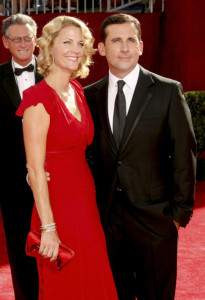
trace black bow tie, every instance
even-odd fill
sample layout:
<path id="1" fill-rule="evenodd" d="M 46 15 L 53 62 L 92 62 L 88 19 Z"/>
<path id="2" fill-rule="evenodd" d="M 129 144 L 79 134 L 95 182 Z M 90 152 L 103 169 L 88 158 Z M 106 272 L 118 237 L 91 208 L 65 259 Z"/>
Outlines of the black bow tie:
<path id="1" fill-rule="evenodd" d="M 21 75 L 24 71 L 32 72 L 34 69 L 34 65 L 32 64 L 28 65 L 27 67 L 23 68 L 15 68 L 15 75 L 17 76 Z"/>

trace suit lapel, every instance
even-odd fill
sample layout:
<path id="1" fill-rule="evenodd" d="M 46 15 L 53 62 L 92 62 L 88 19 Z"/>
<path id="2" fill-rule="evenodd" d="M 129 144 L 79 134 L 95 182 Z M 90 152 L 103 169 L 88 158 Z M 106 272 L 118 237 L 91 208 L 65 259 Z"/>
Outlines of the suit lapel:
<path id="1" fill-rule="evenodd" d="M 43 76 L 38 73 L 37 68 L 37 61 L 35 57 L 35 63 L 36 61 L 35 66 L 35 84 L 40 82 L 43 78 Z"/>
<path id="2" fill-rule="evenodd" d="M 36 70 L 35 75 L 35 84 L 40 82 L 43 78 L 42 75 L 40 75 Z"/>
<path id="3" fill-rule="evenodd" d="M 135 89 L 133 97 L 127 117 L 124 131 L 121 144 L 120 151 L 121 152 L 123 151 L 130 139 L 134 130 L 136 127 L 140 119 L 142 114 L 145 109 L 151 98 L 153 93 L 149 87 L 153 84 L 153 80 L 150 74 L 145 69 L 141 67 L 138 82 Z"/>
<path id="4" fill-rule="evenodd" d="M 108 116 L 108 76 L 106 76 L 101 82 L 100 86 L 99 86 L 95 96 L 97 105 L 98 115 L 105 138 L 110 146 L 111 149 L 115 155 L 117 155 L 117 151 L 114 139 L 110 126 L 110 124 Z"/>
<path id="5" fill-rule="evenodd" d="M 15 108 L 19 108 L 18 107 L 21 102 L 21 99 L 17 84 L 16 83 L 15 77 L 13 71 L 11 63 L 11 61 L 9 61 L 8 64 L 8 68 L 6 71 L 4 79 L 2 80 L 2 84 L 8 95 L 12 103 L 14 104 Z"/>
<path id="6" fill-rule="evenodd" d="M 147 106 L 153 94 L 153 93 L 150 87 L 153 85 L 153 80 L 150 73 L 144 69 L 145 68 L 140 67 L 140 72 L 138 82 L 135 89 L 133 97 L 127 117 L 124 131 L 121 144 L 119 151 L 121 153 L 124 149 L 129 141 L 132 135 L 134 130 L 139 122 L 140 119 L 143 112 Z M 96 101 L 98 108 L 98 116 L 100 120 L 103 131 L 103 133 L 113 152 L 116 156 L 118 153 L 110 126 L 108 115 L 108 76 L 106 76 L 101 82 L 96 93 Z"/>
<path id="7" fill-rule="evenodd" d="M 13 71 L 11 61 L 9 61 L 8 64 L 8 68 L 6 68 L 6 70 L 4 78 L 2 81 L 2 84 L 8 95 L 11 101 L 15 107 L 17 109 L 21 102 L 21 99 L 18 87 L 16 83 L 15 77 Z M 37 72 L 37 69 L 35 69 L 35 84 L 41 81 L 43 77 Z"/>

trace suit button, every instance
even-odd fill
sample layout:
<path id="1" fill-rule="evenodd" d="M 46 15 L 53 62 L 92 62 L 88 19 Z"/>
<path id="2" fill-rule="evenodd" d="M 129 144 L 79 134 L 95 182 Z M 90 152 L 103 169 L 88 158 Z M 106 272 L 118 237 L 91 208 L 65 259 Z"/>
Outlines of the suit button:
<path id="1" fill-rule="evenodd" d="M 117 163 L 118 166 L 121 166 L 122 164 L 121 160 L 120 162 L 119 160 Z"/>
<path id="2" fill-rule="evenodd" d="M 117 187 L 116 190 L 117 192 L 121 192 L 123 190 L 119 187 Z"/>

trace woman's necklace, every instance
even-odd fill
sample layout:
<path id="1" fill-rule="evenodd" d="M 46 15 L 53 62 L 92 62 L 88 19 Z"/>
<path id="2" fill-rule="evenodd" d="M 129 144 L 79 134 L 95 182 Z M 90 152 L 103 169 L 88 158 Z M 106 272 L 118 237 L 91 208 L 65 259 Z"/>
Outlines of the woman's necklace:
<path id="1" fill-rule="evenodd" d="M 56 92 L 58 93 L 60 97 L 63 101 L 70 112 L 71 112 L 74 116 L 78 108 L 77 107 L 75 95 L 74 91 L 69 85 L 68 92 L 62 92 L 60 93 Z"/>
<path id="2" fill-rule="evenodd" d="M 81 118 L 80 112 L 77 106 L 76 100 L 75 93 L 73 89 L 70 85 L 69 83 L 68 87 L 68 91 L 61 91 L 56 88 L 52 83 L 53 82 L 48 82 L 48 83 L 56 92 L 61 99 L 65 104 L 67 108 L 73 116 L 74 115 L 79 121 Z"/>
<path id="3" fill-rule="evenodd" d="M 61 99 L 65 102 L 72 98 L 73 94 L 72 96 L 72 89 L 69 85 L 68 87 L 68 91 L 61 91 L 63 92 L 56 90 L 58 89 L 54 88 Z"/>

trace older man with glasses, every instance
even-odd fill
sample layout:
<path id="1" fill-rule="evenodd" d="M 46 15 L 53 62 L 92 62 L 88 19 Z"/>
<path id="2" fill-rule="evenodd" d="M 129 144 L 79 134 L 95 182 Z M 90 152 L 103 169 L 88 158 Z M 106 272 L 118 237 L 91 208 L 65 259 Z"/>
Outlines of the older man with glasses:
<path id="1" fill-rule="evenodd" d="M 26 182 L 26 163 L 23 140 L 21 119 L 14 115 L 21 101 L 23 91 L 41 80 L 41 76 L 37 72 L 36 63 L 36 59 L 33 53 L 36 45 L 36 38 L 37 26 L 35 22 L 31 17 L 21 14 L 15 14 L 2 21 L 2 39 L 4 47 L 11 53 L 11 60 L 1 65 L 0 66 L 0 93 L 1 115 L 0 119 L 1 137 L 1 156 L 2 160 L 1 169 L 2 174 L 1 189 L 2 196 L 0 197 L 2 214 L 7 244 L 8 253 L 15 295 L 15 300 L 34 300 L 38 299 L 38 281 L 36 264 L 34 259 L 26 256 L 25 251 L 25 243 L 27 234 L 30 228 L 30 222 L 33 205 L 33 197 L 30 188 Z"/>

